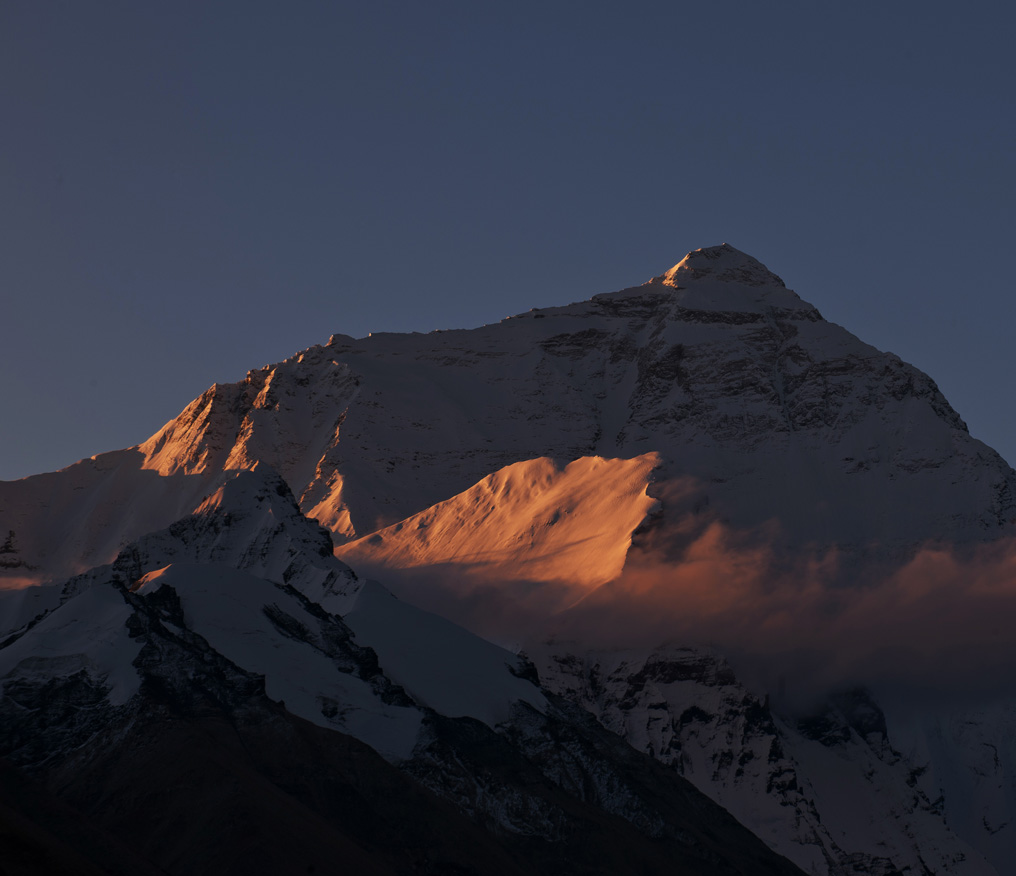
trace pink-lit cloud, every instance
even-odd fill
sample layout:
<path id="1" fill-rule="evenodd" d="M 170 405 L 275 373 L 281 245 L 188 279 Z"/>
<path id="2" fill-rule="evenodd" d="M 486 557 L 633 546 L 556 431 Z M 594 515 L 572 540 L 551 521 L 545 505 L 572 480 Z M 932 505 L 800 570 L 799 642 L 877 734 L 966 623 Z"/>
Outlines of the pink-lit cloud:
<path id="1" fill-rule="evenodd" d="M 1016 676 L 1016 539 L 959 550 L 941 546 L 926 546 L 892 569 L 879 568 L 834 550 L 797 552 L 791 559 L 769 532 L 738 532 L 718 522 L 684 517 L 649 534 L 631 550 L 623 575 L 553 620 L 549 628 L 555 635 L 608 647 L 639 647 L 660 643 L 712 646 L 731 656 L 740 672 L 772 690 L 782 678 L 799 690 L 817 691 L 846 684 L 903 684 L 958 694 L 982 692 L 1006 685 Z"/>

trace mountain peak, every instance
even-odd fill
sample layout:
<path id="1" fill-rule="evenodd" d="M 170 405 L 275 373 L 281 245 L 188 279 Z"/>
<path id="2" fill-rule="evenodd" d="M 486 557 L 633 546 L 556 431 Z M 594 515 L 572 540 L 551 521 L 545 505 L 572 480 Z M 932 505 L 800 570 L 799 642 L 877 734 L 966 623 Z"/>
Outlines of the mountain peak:
<path id="1" fill-rule="evenodd" d="M 765 286 L 785 288 L 784 281 L 759 261 L 727 243 L 703 248 L 691 252 L 672 268 L 649 282 L 660 283 L 677 288 L 691 280 L 709 279 L 714 281 L 733 283 L 746 286 Z"/>

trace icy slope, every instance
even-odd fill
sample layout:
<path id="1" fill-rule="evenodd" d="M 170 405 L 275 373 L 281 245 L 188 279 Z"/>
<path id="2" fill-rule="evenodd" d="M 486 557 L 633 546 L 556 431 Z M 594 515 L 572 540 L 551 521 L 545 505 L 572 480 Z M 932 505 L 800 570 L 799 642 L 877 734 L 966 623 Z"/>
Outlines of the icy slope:
<path id="1" fill-rule="evenodd" d="M 398 594 L 423 607 L 450 611 L 452 618 L 481 633 L 504 634 L 504 619 L 494 623 L 480 613 L 456 612 L 453 607 L 477 603 L 474 597 L 484 594 L 511 606 L 512 612 L 531 615 L 535 621 L 568 606 L 621 573 L 634 531 L 659 504 L 646 493 L 659 458 L 653 453 L 631 459 L 580 458 L 563 467 L 545 458 L 516 463 L 487 477 L 463 493 L 369 536 L 337 547 L 336 555 L 364 573 L 393 583 Z"/>
<path id="2" fill-rule="evenodd" d="M 141 577 L 134 591 L 144 598 L 168 585 L 178 600 L 186 628 L 206 641 L 213 650 L 247 672 L 264 678 L 266 697 L 285 706 L 289 712 L 325 728 L 337 729 L 361 740 L 390 760 L 402 760 L 412 755 L 423 718 L 409 700 L 392 695 L 378 683 L 359 677 L 347 644 L 350 631 L 298 595 L 264 579 L 226 567 L 173 564 Z M 66 605 L 64 612 L 77 606 Z"/>

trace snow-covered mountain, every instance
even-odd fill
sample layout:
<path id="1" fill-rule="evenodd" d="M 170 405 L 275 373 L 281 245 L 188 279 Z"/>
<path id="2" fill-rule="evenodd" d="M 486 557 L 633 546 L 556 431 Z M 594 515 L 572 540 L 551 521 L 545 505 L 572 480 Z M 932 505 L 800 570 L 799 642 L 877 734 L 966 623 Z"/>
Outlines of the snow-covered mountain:
<path id="1" fill-rule="evenodd" d="M 832 696 L 805 709 L 733 671 L 719 642 L 709 650 L 697 640 L 716 635 L 716 603 L 751 633 L 850 609 L 928 549 L 964 556 L 1016 535 L 1016 472 L 969 432 L 927 375 L 828 322 L 758 261 L 725 244 L 697 251 L 646 284 L 470 330 L 351 338 L 341 335 L 230 385 L 215 385 L 145 443 L 0 487 L 0 576 L 11 589 L 0 593 L 2 713 L 10 754 L 58 788 L 84 758 L 100 762 L 161 712 L 263 720 L 356 739 L 396 770 L 444 800 L 482 848 L 492 829 L 509 861 L 535 836 L 576 856 L 577 820 L 607 818 L 654 862 L 644 837 L 667 843 L 676 810 L 654 810 L 647 797 L 689 793 L 682 776 L 808 873 L 1001 873 L 1015 851 L 1008 826 L 1016 812 L 1009 700 L 931 713 L 875 698 L 841 672 Z M 54 699 L 82 705 L 57 720 L 42 704 Z M 543 682 L 534 685 L 532 666 L 497 646 L 525 647 Z M 771 590 L 800 579 L 784 603 L 768 601 Z"/>
<path id="2" fill-rule="evenodd" d="M 60 472 L 0 484 L 0 531 L 13 532 L 15 549 L 0 572 L 21 579 L 59 578 L 111 560 L 125 543 L 190 513 L 224 471 L 266 462 L 286 479 L 304 512 L 326 526 L 340 542 L 369 535 L 458 495 L 509 465 L 546 456 L 565 464 L 584 457 L 625 458 L 659 453 L 658 482 L 680 481 L 691 507 L 707 507 L 735 528 L 779 527 L 779 536 L 792 544 L 833 544 L 850 551 L 876 543 L 882 553 L 935 538 L 953 543 L 995 537 L 1016 518 L 1016 476 L 998 455 L 971 436 L 930 378 L 888 353 L 881 353 L 825 319 L 757 261 L 727 245 L 696 251 L 649 283 L 563 307 L 535 310 L 483 328 L 418 334 L 377 334 L 358 340 L 339 335 L 284 362 L 253 371 L 240 383 L 213 386 L 143 445 L 85 460 Z"/>
<path id="3" fill-rule="evenodd" d="M 68 580 L 39 615 L 19 617 L 0 648 L 0 753 L 41 784 L 34 822 L 67 845 L 67 825 L 52 813 L 59 806 L 73 806 L 74 817 L 129 851 L 127 861 L 98 860 L 107 872 L 139 872 L 137 862 L 171 873 L 338 872 L 586 873 L 608 864 L 611 872 L 758 873 L 799 873 L 717 806 L 658 762 L 636 752 L 577 707 L 539 688 L 531 668 L 509 652 L 393 597 L 375 582 L 365 582 L 331 555 L 329 535 L 300 513 L 284 481 L 262 463 L 251 471 L 236 471 L 194 513 L 126 547 L 113 563 Z M 0 841 L 23 849 L 32 836 Z"/>
<path id="4" fill-rule="evenodd" d="M 946 818 L 943 790 L 933 781 L 921 781 L 929 763 L 928 752 L 901 754 L 878 703 L 864 690 L 843 691 L 814 711 L 796 716 L 746 688 L 721 656 L 704 650 L 674 647 L 634 652 L 587 652 L 572 644 L 546 643 L 530 650 L 546 686 L 585 706 L 607 727 L 693 782 L 771 845 L 811 874 L 871 874 L 914 873 L 1001 874 L 950 825 L 976 797 L 962 793 Z M 977 832 L 962 830 L 962 836 L 978 836 Z"/>

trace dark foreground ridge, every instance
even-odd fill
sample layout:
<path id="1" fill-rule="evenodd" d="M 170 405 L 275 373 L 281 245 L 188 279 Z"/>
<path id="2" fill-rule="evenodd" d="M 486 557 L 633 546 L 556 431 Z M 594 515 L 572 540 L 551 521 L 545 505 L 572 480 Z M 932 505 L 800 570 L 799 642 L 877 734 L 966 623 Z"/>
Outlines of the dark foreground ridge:
<path id="1" fill-rule="evenodd" d="M 121 590 L 133 612 L 127 624 L 141 650 L 134 662 L 141 675 L 141 692 L 119 707 L 107 702 L 108 689 L 82 671 L 64 678 L 9 681 L 0 708 L 4 762 L 0 774 L 0 854 L 6 874 L 67 873 L 278 874 L 588 874 L 798 874 L 797 870 L 679 776 L 606 731 L 589 714 L 556 697 L 546 715 L 522 703 L 498 732 L 471 718 L 446 718 L 428 709 L 421 741 L 410 759 L 396 767 L 353 737 L 308 723 L 266 696 L 263 678 L 240 669 L 182 626 L 186 621 L 171 586 L 146 596 Z M 377 676 L 376 657 L 350 645 L 346 655 L 355 674 Z M 388 699 L 405 701 L 405 694 L 391 689 Z"/>

